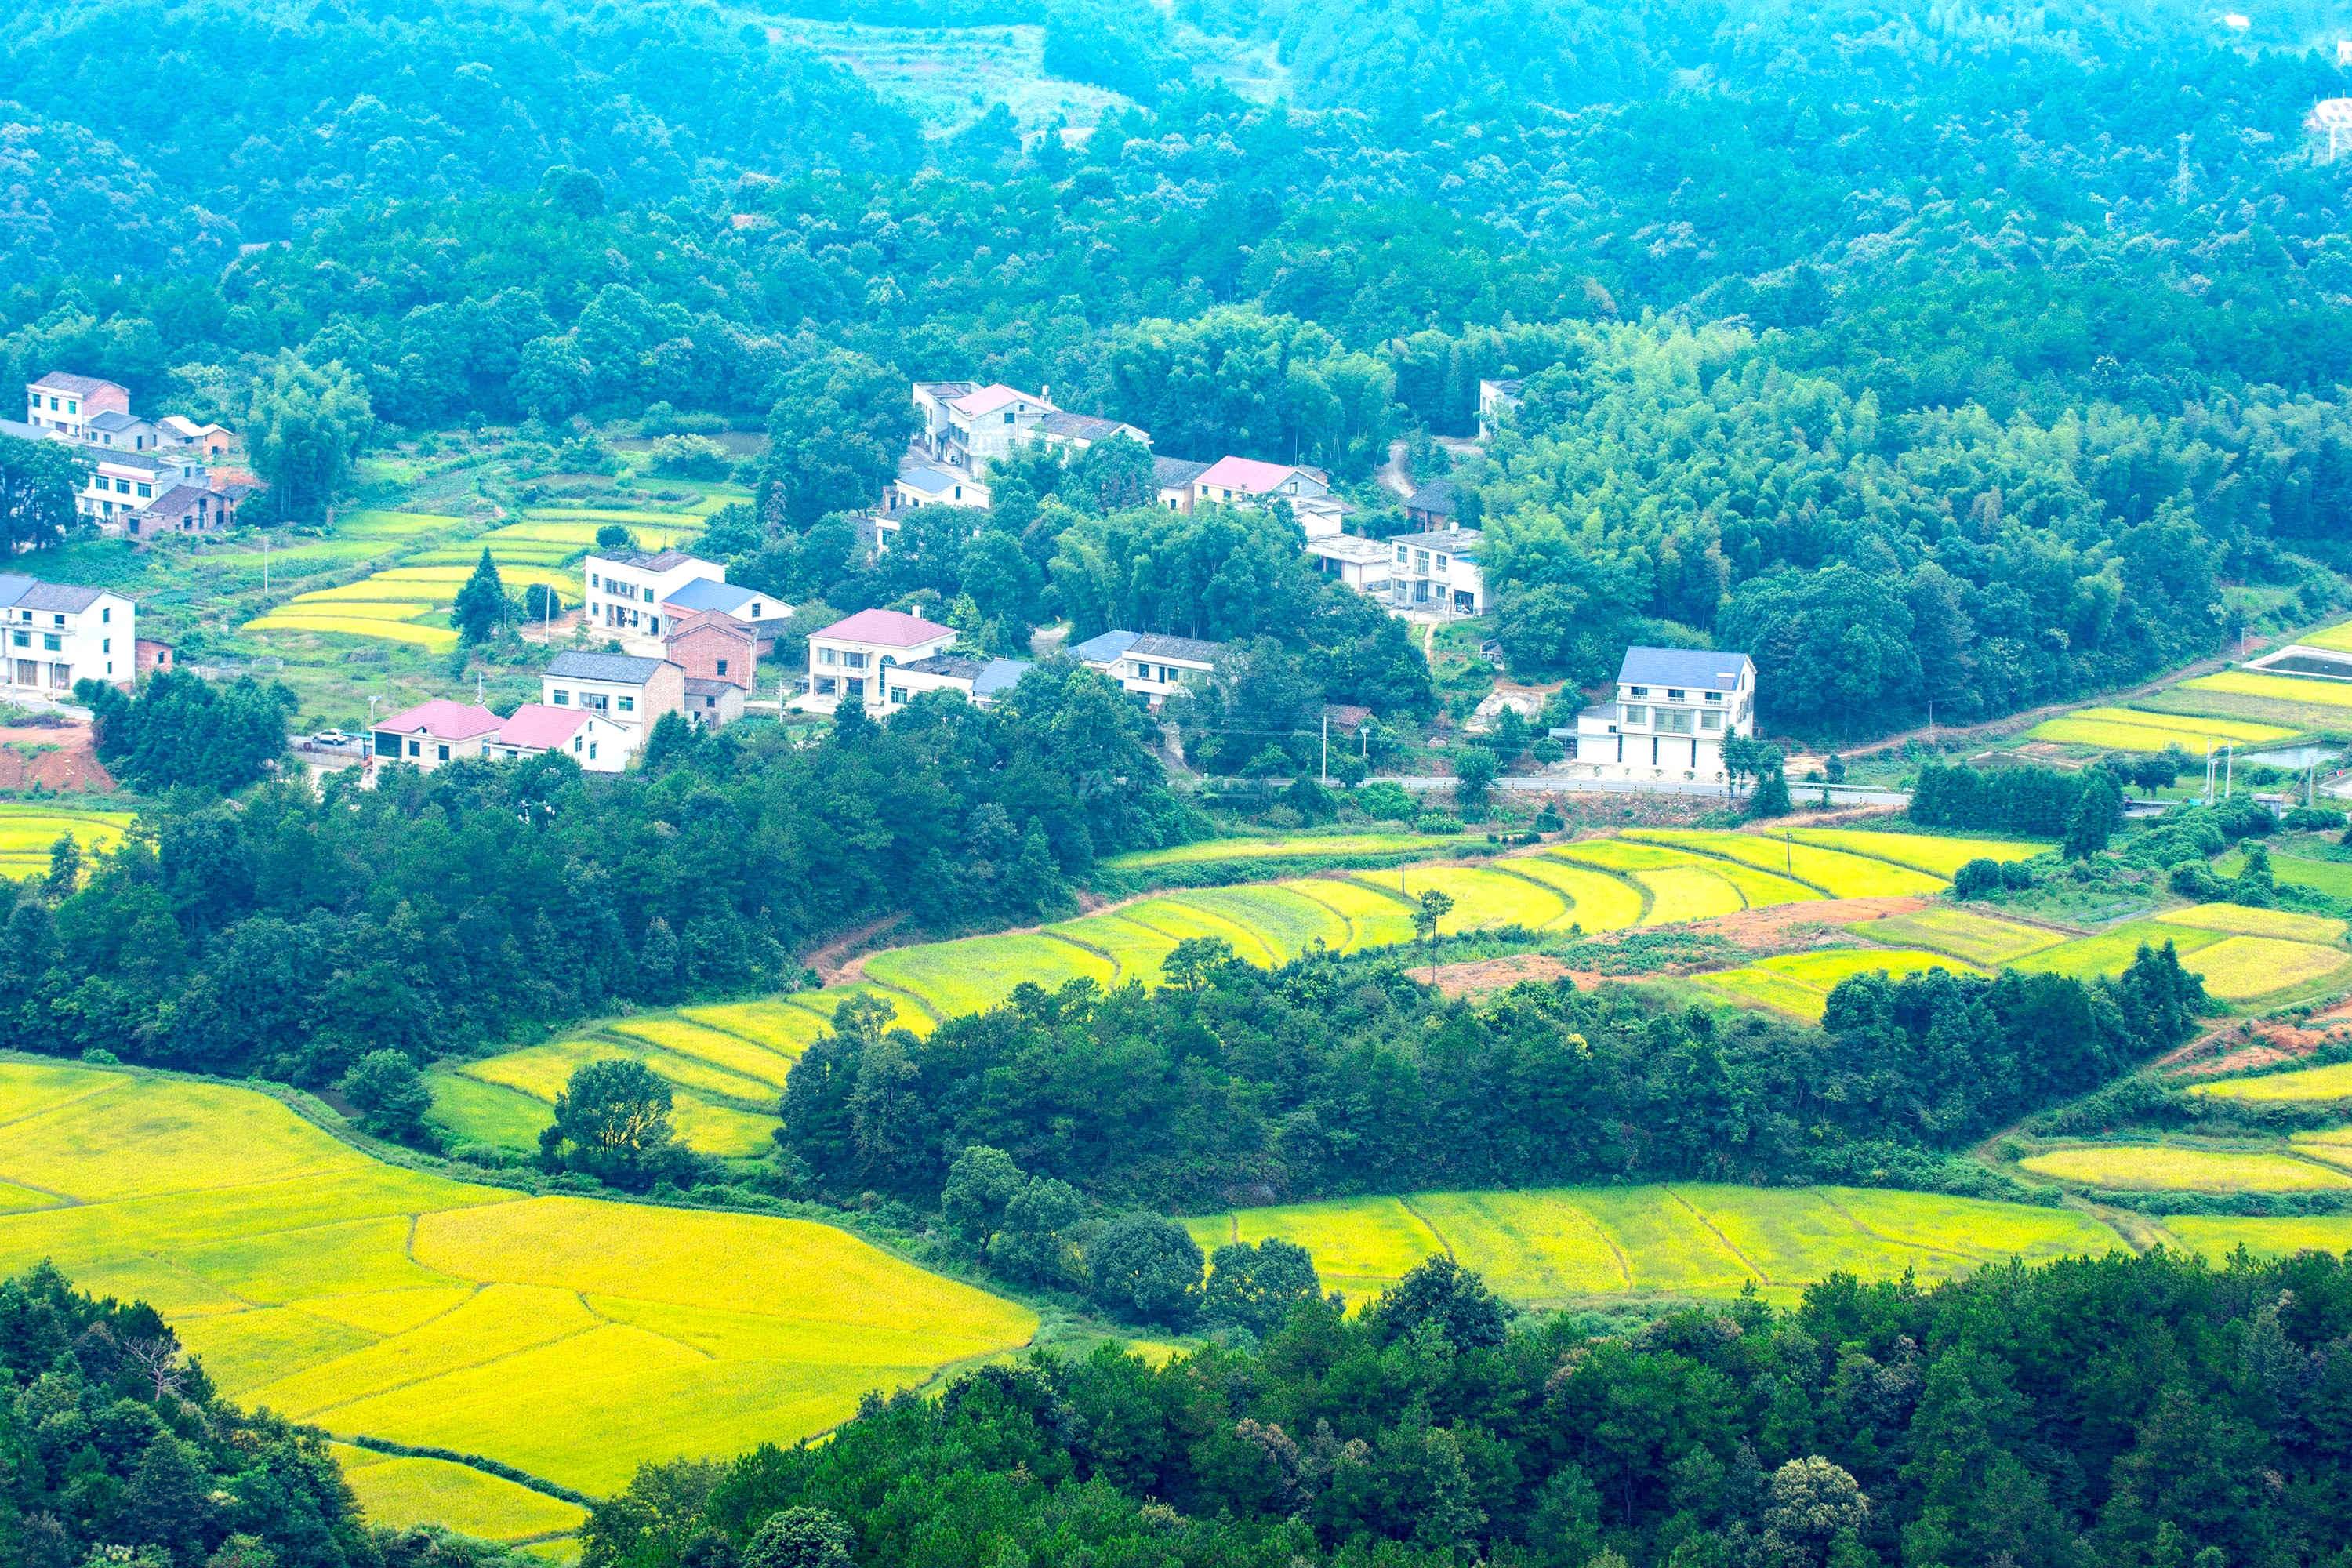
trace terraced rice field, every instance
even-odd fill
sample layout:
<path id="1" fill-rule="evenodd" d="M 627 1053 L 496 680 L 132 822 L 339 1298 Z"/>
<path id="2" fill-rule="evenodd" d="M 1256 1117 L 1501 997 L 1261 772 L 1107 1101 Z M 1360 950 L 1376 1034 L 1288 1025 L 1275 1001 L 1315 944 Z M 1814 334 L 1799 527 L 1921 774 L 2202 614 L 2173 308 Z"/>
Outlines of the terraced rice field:
<path id="1" fill-rule="evenodd" d="M 17 879 L 47 875 L 52 847 L 60 837 L 72 837 L 85 857 L 110 850 L 121 844 L 133 818 L 130 812 L 60 808 L 29 804 L 0 802 L 0 878 Z"/>
<path id="2" fill-rule="evenodd" d="M 2352 651 L 2352 622 L 2347 622 L 2305 637 L 2297 640 L 2305 645 L 2344 651 Z"/>
<path id="3" fill-rule="evenodd" d="M 2271 858 L 2274 879 L 2281 884 L 2306 888 L 2335 898 L 2352 900 L 2352 861 L 2329 860 L 2274 853 Z M 2244 867 L 2244 854 L 2233 851 L 2214 864 L 2219 875 L 2233 877 Z"/>
<path id="4" fill-rule="evenodd" d="M 577 1505 L 465 1465 L 436 1459 L 391 1455 L 347 1444 L 329 1445 L 370 1522 L 396 1529 L 433 1523 L 477 1538 L 509 1543 L 570 1535 L 585 1521 L 587 1511 Z"/>
<path id="5" fill-rule="evenodd" d="M 1789 838 L 1737 832 L 1697 830 L 1636 830 L 1627 836 L 1633 841 L 1663 844 L 1737 861 L 1774 872 L 1820 890 L 1819 896 L 1842 899 L 1934 894 L 1944 890 L 1948 879 L 1883 859 Z"/>
<path id="6" fill-rule="evenodd" d="M 2314 1103 L 2352 1099 L 2352 1061 L 2265 1075 L 2210 1080 L 2189 1086 L 2190 1094 L 2261 1103 L 2310 1101 Z"/>
<path id="7" fill-rule="evenodd" d="M 1241 1210 L 1185 1222 L 1206 1250 L 1228 1241 L 1283 1237 L 1310 1249 L 1326 1283 L 1361 1303 L 1427 1258 L 1448 1252 L 1517 1302 L 1541 1307 L 1612 1297 L 1736 1295 L 1750 1284 L 1780 1300 L 1834 1270 L 1870 1279 L 1897 1278 L 1908 1268 L 1927 1280 L 1950 1278 L 2015 1256 L 2032 1261 L 2081 1253 L 2102 1254 L 2124 1246 L 2116 1232 L 2074 1211 L 1898 1192 L 1844 1188 L 1764 1189 L 1702 1184 L 1507 1192 L 1450 1192 Z"/>
<path id="8" fill-rule="evenodd" d="M 1162 983 L 1161 964 L 1179 941 L 1220 938 L 1240 960 L 1270 968 L 1320 945 L 1339 952 L 1413 942 L 1412 917 L 1420 892 L 1437 888 L 1455 900 L 1441 929 L 1448 933 L 1513 925 L 1546 931 L 1602 931 L 1822 897 L 1815 888 L 1750 862 L 1653 840 L 1594 839 L 1468 865 L 1431 864 L 1156 894 L 1043 929 L 887 950 L 866 959 L 862 985 L 598 1026 L 579 1037 L 435 1071 L 436 1118 L 463 1141 L 528 1150 L 569 1073 L 599 1054 L 632 1056 L 672 1081 L 681 1134 L 708 1153 L 747 1154 L 766 1149 L 782 1074 L 826 1026 L 842 997 L 859 992 L 890 998 L 902 1023 L 916 1028 L 1000 1005 L 1025 980 L 1052 990 L 1079 979 L 1105 987 Z M 1797 844 L 1795 854 L 1832 867 L 1841 879 L 1900 878 L 1902 886 L 1942 886 L 1927 874 L 1840 849 Z M 1803 969 L 1730 984 L 1817 1016 L 1826 991 Z M 1950 959 L 1873 952 L 1870 967 L 1962 967 Z M 1740 835 L 1696 835 L 1769 858 L 1783 847 Z M 1895 852 L 1924 857 L 1923 839 L 1907 836 Z M 1895 836 L 1849 835 L 1858 847 Z"/>
<path id="9" fill-rule="evenodd" d="M 1853 933 L 1890 945 L 1924 948 L 1949 954 L 1981 966 L 2007 963 L 2066 941 L 2066 934 L 2022 922 L 2004 920 L 1958 909 L 1933 908 L 1849 927 Z"/>
<path id="10" fill-rule="evenodd" d="M 2092 707 L 2043 721 L 2028 732 L 2031 739 L 2118 751 L 2159 752 L 2172 745 L 2200 757 L 2209 747 L 2234 744 L 2242 747 L 2274 743 L 2292 739 L 2297 731 L 2273 725 L 2106 707 Z"/>
<path id="11" fill-rule="evenodd" d="M 1885 832 L 1816 828 L 1791 830 L 1795 842 L 1895 863 L 1948 881 L 1969 861 L 1982 858 L 2006 863 L 2031 858 L 2055 847 L 2044 841 L 1961 837 Z"/>
<path id="12" fill-rule="evenodd" d="M 1833 950 L 1771 956 L 1743 967 L 1696 976 L 1696 982 L 1707 990 L 1736 1000 L 1750 1001 L 1811 1019 L 1822 1017 L 1831 993 L 1842 983 L 1858 974 L 1884 972 L 1895 978 L 1934 971 L 1982 975 L 1983 970 L 1944 953 L 1916 950 L 1871 948 Z"/>
<path id="13" fill-rule="evenodd" d="M 618 1489 L 645 1460 L 733 1455 L 760 1441 L 814 1434 L 850 1414 L 863 1393 L 919 1384 L 946 1365 L 1024 1343 L 1036 1321 L 1020 1307 L 922 1271 L 828 1226 L 765 1216 L 677 1210 L 467 1184 L 371 1161 L 257 1091 L 74 1066 L 0 1062 L 0 1178 L 14 1201 L 0 1216 L 0 1273 L 52 1258 L 85 1289 L 147 1300 L 166 1314 L 227 1396 L 352 1436 L 480 1454 L 593 1494 Z M 388 1500 L 442 1487 L 446 1475 L 409 1468 L 360 1483 Z M 547 1516 L 502 1514 L 492 1506 L 494 1533 L 536 1533 Z"/>
<path id="14" fill-rule="evenodd" d="M 2178 689 L 2259 698 L 2329 709 L 2352 709 L 2352 683 L 2234 668 L 2183 681 Z"/>
<path id="15" fill-rule="evenodd" d="M 2012 962 L 2013 968 L 2086 978 L 2118 975 L 2133 962 L 2141 944 L 2154 948 L 2171 941 L 2186 968 L 2203 976 L 2209 994 L 2223 1002 L 2243 1002 L 2280 994 L 2321 979 L 2352 963 L 2352 957 L 2339 944 L 2346 929 L 2343 921 L 2285 911 L 2213 904 L 2172 910 L 2030 953 Z"/>
<path id="16" fill-rule="evenodd" d="M 2292 1192 L 2333 1191 L 2352 1187 L 2352 1174 L 2283 1152 L 2220 1151 L 2160 1144 L 2099 1144 L 2056 1149 L 2029 1156 L 2019 1163 L 2027 1171 L 2071 1183 L 2121 1191 Z"/>

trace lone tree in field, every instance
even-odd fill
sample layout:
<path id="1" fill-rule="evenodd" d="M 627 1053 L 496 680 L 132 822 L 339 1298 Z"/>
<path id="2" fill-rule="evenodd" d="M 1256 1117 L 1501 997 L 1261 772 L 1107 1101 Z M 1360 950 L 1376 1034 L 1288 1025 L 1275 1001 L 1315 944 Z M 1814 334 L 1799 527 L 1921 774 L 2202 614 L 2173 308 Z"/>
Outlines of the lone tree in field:
<path id="1" fill-rule="evenodd" d="M 554 1123 L 541 1134 L 542 1152 L 555 1162 L 620 1187 L 648 1185 L 678 1152 L 672 1123 L 673 1095 L 669 1085 L 643 1064 L 622 1058 L 592 1061 L 576 1069 L 554 1102 Z"/>
<path id="2" fill-rule="evenodd" d="M 462 639 L 468 643 L 485 641 L 505 619 L 509 605 L 503 583 L 489 551 L 486 546 L 474 571 L 457 596 L 452 615 Z"/>
<path id="3" fill-rule="evenodd" d="M 1441 920 L 1454 908 L 1454 900 L 1442 889 L 1429 889 L 1421 895 L 1418 905 L 1411 918 L 1418 937 L 1429 947 L 1432 965 L 1432 984 L 1435 984 L 1435 958 L 1434 942 Z"/>

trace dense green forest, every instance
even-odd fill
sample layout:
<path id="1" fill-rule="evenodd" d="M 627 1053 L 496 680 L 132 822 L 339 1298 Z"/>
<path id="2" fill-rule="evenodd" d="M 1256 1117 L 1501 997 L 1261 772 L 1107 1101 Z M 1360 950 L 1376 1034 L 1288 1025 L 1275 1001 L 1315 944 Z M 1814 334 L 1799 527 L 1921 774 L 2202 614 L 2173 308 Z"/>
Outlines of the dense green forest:
<path id="1" fill-rule="evenodd" d="M 877 1191 L 935 1204 L 959 1154 L 975 1145 L 1001 1150 L 1026 1176 L 1069 1184 L 1095 1200 L 1180 1212 L 1345 1194 L 1630 1180 L 1946 1184 L 1983 1172 L 1940 1169 L 1948 1154 L 2024 1113 L 2094 1089 L 2187 1037 L 2204 999 L 2168 946 L 2142 954 L 2119 983 L 2091 985 L 2053 975 L 1856 977 L 1839 985 L 1818 1028 L 1742 1010 L 1673 1012 L 1632 990 L 1520 985 L 1486 1004 L 1440 998 L 1389 960 L 1307 957 L 1270 973 L 1210 952 L 1187 955 L 1179 985 L 1101 995 L 1087 985 L 1056 995 L 1026 986 L 1006 1008 L 945 1023 L 921 1038 L 853 1011 L 792 1069 L 777 1139 L 821 1190 L 845 1199 Z"/>
<path id="2" fill-rule="evenodd" d="M 1165 789 L 1139 716 L 1099 677 L 1059 667 L 1039 671 L 994 708 L 927 698 L 879 728 L 855 709 L 828 741 L 802 748 L 773 730 L 750 742 L 671 721 L 651 739 L 644 765 L 616 778 L 584 774 L 561 755 L 513 766 L 468 761 L 425 774 L 393 766 L 368 790 L 331 775 L 321 792 L 302 782 L 267 785 L 231 805 L 187 790 L 142 813 L 138 835 L 88 874 L 13 884 L 0 921 L 0 1017 L 15 1047 L 70 1056 L 95 1049 L 142 1063 L 323 1085 L 368 1051 L 391 1047 L 420 1060 L 613 1006 L 797 984 L 796 954 L 814 938 L 892 914 L 940 931 L 1032 920 L 1072 907 L 1068 879 L 1117 850 L 1181 840 L 1193 820 Z"/>
<path id="3" fill-rule="evenodd" d="M 1397 436 L 1467 433 L 1479 376 L 1525 377 L 1528 402 L 1500 439 L 1454 474 L 1484 500 L 1501 638 L 1517 669 L 1596 678 L 1628 637 L 1744 645 L 1759 658 L 1768 721 L 1819 734 L 1882 730 L 1927 712 L 1960 721 L 2110 684 L 2218 647 L 2247 613 L 2222 584 L 2262 584 L 2290 620 L 2334 600 L 2352 514 L 2352 436 L 2337 380 L 2352 355 L 2347 170 L 2321 159 L 2301 123 L 2313 100 L 2344 91 L 2328 6 L 2286 5 L 2235 33 L 2200 7 L 1713 4 L 1629 8 L 1538 0 L 1496 10 L 1421 0 L 1187 4 L 1175 28 L 1086 0 L 995 9 L 903 0 L 807 8 L 871 25 L 1042 21 L 1053 60 L 1134 99 L 1078 136 L 1024 137 L 1001 110 L 933 140 L 856 79 L 732 12 L 407 0 L 369 8 L 197 3 L 47 12 L 16 23 L 0 72 L 11 156 L 0 358 L 13 373 L 68 364 L 194 413 L 240 416 L 273 354 L 349 366 L 390 428 L 639 412 L 654 401 L 766 426 L 780 440 L 751 553 L 810 554 L 836 608 L 906 590 L 852 570 L 823 521 L 889 477 L 909 376 L 1003 378 L 1150 429 L 1162 454 L 1308 460 L 1360 481 Z M 1074 517 L 1016 496 L 999 534 L 1026 538 L 1032 614 L 1096 603 L 1051 564 Z M 1287 100 L 1265 105 L 1215 85 L 1182 52 L 1191 29 L 1277 51 Z M 125 28 L 171 40 L 155 63 L 120 48 Z M 1190 597 L 1148 630 L 1199 619 Z"/>
<path id="4" fill-rule="evenodd" d="M 594 1514 L 585 1533 L 587 1568 L 848 1563 L 940 1568 L 1150 1563 L 1446 1568 L 1469 1561 L 1560 1568 L 1669 1563 L 1676 1568 L 2336 1568 L 2350 1560 L 2352 1271 L 2327 1255 L 2216 1268 L 2160 1252 L 1990 1271 L 1932 1289 L 1831 1279 L 1786 1312 L 1755 1301 L 1682 1311 L 1616 1338 L 1564 1315 L 1515 1321 L 1474 1276 L 1434 1258 L 1361 1316 L 1305 1305 L 1255 1353 L 1212 1348 L 1158 1368 L 1118 1352 L 969 1373 L 940 1397 L 875 1401 L 823 1445 L 759 1451 L 730 1465 L 656 1467 Z"/>

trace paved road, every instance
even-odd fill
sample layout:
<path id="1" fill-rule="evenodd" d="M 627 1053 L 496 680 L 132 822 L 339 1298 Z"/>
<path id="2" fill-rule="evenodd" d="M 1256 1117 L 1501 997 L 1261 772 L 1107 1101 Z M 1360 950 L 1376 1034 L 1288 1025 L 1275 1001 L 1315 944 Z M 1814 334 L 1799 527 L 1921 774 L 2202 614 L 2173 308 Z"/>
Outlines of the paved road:
<path id="1" fill-rule="evenodd" d="M 1592 779 L 1549 774 L 1497 777 L 1494 787 L 1517 793 L 1556 794 L 1626 794 L 1670 795 L 1728 800 L 1724 785 L 1676 780 Z M 1908 791 L 1872 786 L 1837 784 L 1827 786 L 1833 805 L 1907 805 L 1910 796 Z M 1381 779 L 1414 791 L 1452 790 L 1456 781 L 1445 775 L 1412 775 Z M 1818 800 L 1822 784 L 1790 781 L 1791 797 L 1799 806 Z"/>

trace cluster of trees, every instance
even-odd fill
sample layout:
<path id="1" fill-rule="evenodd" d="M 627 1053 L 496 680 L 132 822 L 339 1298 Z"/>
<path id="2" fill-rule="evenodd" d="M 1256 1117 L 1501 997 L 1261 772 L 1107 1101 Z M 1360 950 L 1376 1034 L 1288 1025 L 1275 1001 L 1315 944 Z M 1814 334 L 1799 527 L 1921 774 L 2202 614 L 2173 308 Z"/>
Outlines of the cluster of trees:
<path id="1" fill-rule="evenodd" d="M 835 1198 L 880 1192 L 934 1205 L 964 1150 L 998 1149 L 1021 1171 L 1100 1202 L 1174 1211 L 1360 1193 L 1613 1180 L 1812 1181 L 1932 1177 L 1940 1155 L 2023 1113 L 2101 1085 L 2132 1064 L 2184 1038 L 2203 995 L 2168 948 L 2144 953 L 2118 984 L 2091 985 L 2051 975 L 1857 977 L 1838 987 L 1818 1028 L 1746 1012 L 1666 1011 L 1641 993 L 1524 984 L 1484 1004 L 1445 999 L 1415 984 L 1394 961 L 1312 956 L 1269 973 L 1213 952 L 1189 953 L 1181 982 L 1155 991 L 1022 988 L 1003 1008 L 947 1023 L 925 1037 L 857 1019 L 813 1046 L 788 1079 L 778 1140 L 802 1179 Z"/>
<path id="2" fill-rule="evenodd" d="M 184 671 L 171 668 L 150 675 L 133 695 L 107 681 L 87 679 L 76 683 L 75 700 L 91 710 L 95 753 L 118 780 L 148 794 L 186 785 L 214 795 L 229 795 L 269 775 L 287 753 L 289 723 L 299 706 L 299 695 L 285 685 L 242 677 L 230 683 L 214 683 Z"/>
<path id="3" fill-rule="evenodd" d="M 1880 1568 L 1894 1563 L 2020 1568 L 2278 1568 L 2352 1562 L 2352 1515 L 2340 1505 L 2351 1440 L 2352 1268 L 2326 1253 L 2219 1267 L 2163 1250 L 1979 1273 L 1934 1289 L 1832 1278 L 1785 1311 L 1755 1300 L 1678 1311 L 1614 1338 L 1574 1316 L 1515 1317 L 1475 1276 L 1433 1259 L 1361 1315 L 1303 1302 L 1258 1352 L 1213 1347 L 1156 1367 L 1118 1350 L 968 1373 L 939 1398 L 875 1399 L 822 1445 L 761 1448 L 727 1466 L 655 1466 L 593 1515 L 583 1533 L 587 1568 L 839 1568 L 849 1561 L 984 1568 L 1013 1556 L 1055 1568 L 1105 1562 L 1215 1563 L 1246 1568 L 1373 1563 L 1421 1568 L 1487 1561 L 1548 1568 Z M 841 1557 L 767 1555 L 763 1545 L 785 1532 L 833 1542 Z"/>
<path id="4" fill-rule="evenodd" d="M 653 1004 L 796 978 L 792 954 L 814 935 L 896 912 L 935 931 L 1031 921 L 1069 907 L 1071 881 L 1103 854 L 1182 839 L 1194 823 L 1166 791 L 1139 715 L 1113 686 L 1088 671 L 1043 668 L 988 710 L 950 697 L 919 700 L 880 728 L 856 708 L 823 744 L 672 728 L 629 774 L 589 779 L 560 756 L 518 764 L 464 763 L 426 776 L 394 766 L 371 790 L 298 780 L 265 784 L 231 804 L 171 795 L 142 816 L 143 831 L 71 888 L 16 885 L 0 907 L 0 1025 L 21 1047 L 68 1055 L 102 1048 L 131 1060 L 235 1075 L 257 1071 L 312 1084 L 331 1083 L 367 1051 L 394 1048 L 415 1061 L 627 1001 Z"/>
<path id="5" fill-rule="evenodd" d="M 393 1551 L 365 1526 L 323 1434 L 217 1398 L 201 1366 L 186 1359 L 173 1331 L 150 1306 L 82 1295 L 49 1264 L 0 1282 L 0 1441 L 10 1459 L 0 1470 L 0 1559 L 18 1568 L 69 1568 L 115 1562 L 173 1568 L 387 1568 L 430 1562 L 422 1540 Z M 451 1554 L 446 1568 L 470 1568 L 469 1557 Z"/>

